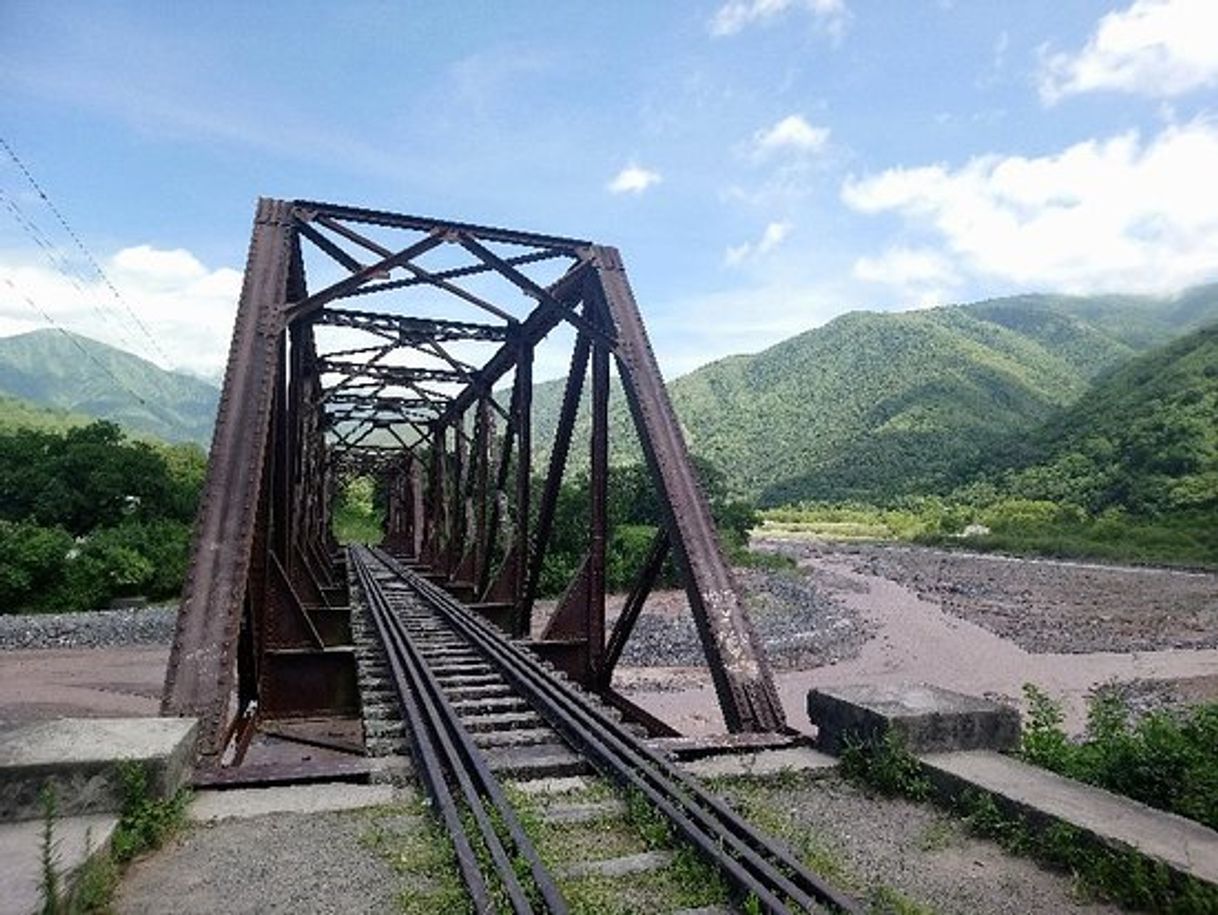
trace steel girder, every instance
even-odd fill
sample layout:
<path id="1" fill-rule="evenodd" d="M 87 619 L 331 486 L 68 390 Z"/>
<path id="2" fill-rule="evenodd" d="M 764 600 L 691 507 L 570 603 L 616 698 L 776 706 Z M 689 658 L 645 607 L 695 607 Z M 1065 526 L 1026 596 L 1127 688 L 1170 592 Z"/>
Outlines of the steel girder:
<path id="1" fill-rule="evenodd" d="M 532 635 L 532 609 L 585 385 L 590 388 L 588 555 L 533 647 L 633 715 L 648 718 L 611 690 L 612 671 L 664 560 L 671 553 L 682 578 L 727 726 L 732 731 L 780 730 L 786 725 L 765 658 L 737 593 L 617 250 L 581 240 L 315 202 L 260 200 L 163 699 L 164 712 L 200 716 L 202 754 L 217 763 L 251 706 L 264 718 L 353 713 L 354 682 L 342 582 L 330 529 L 331 504 L 340 474 L 376 474 L 386 496 L 385 545 L 426 569 L 450 590 L 520 637 Z M 664 522 L 612 634 L 605 633 L 610 366 L 616 366 L 651 477 L 664 509 Z M 574 329 L 574 348 L 545 478 L 533 479 L 532 367 L 536 347 L 561 323 Z M 422 293 L 480 315 L 479 322 L 401 311 L 396 297 Z M 318 341 L 333 330 L 365 334 L 372 343 L 355 349 L 329 350 Z M 305 278 L 306 250 L 340 277 L 311 289 Z M 345 299 L 377 295 L 399 311 L 338 308 Z M 477 358 L 447 347 L 495 346 Z"/>

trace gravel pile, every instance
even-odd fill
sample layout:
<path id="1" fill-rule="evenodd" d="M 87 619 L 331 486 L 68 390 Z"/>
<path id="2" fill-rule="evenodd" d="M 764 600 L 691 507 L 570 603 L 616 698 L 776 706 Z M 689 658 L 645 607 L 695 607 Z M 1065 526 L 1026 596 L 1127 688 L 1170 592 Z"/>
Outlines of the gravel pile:
<path id="1" fill-rule="evenodd" d="M 833 663 L 856 656 L 872 632 L 857 613 L 835 599 L 800 570 L 774 571 L 741 568 L 735 571 L 752 622 L 764 645 L 773 670 L 803 669 Z M 652 596 L 625 647 L 621 663 L 632 666 L 692 666 L 706 663 L 692 616 L 681 593 L 669 592 Z M 654 601 L 658 612 L 648 612 Z"/>
<path id="2" fill-rule="evenodd" d="M 176 605 L 166 606 L 51 614 L 0 615 L 0 650 L 28 649 L 114 647 L 170 644 L 173 638 L 176 616 Z"/>

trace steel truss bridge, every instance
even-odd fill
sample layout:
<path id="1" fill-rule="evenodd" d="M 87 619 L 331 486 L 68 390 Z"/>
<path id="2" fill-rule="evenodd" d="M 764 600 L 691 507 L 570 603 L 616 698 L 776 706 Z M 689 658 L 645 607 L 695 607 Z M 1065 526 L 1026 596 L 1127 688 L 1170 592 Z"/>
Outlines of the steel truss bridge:
<path id="1" fill-rule="evenodd" d="M 353 474 L 375 476 L 388 496 L 383 548 L 655 734 L 672 730 L 613 691 L 612 676 L 646 599 L 670 555 L 682 581 L 727 728 L 733 732 L 782 732 L 786 724 L 763 652 L 737 593 L 617 249 L 582 240 L 300 200 L 261 199 L 257 210 L 163 700 L 163 712 L 200 718 L 200 769 L 232 768 L 234 741 L 248 743 L 251 732 L 302 720 L 358 718 L 360 709 L 351 643 L 347 564 L 331 532 L 335 495 Z M 606 620 L 611 367 L 615 367 L 654 490 L 664 519 L 613 627 Z M 534 626 L 535 597 L 554 529 L 560 488 L 572 449 L 586 449 L 588 474 L 588 552 L 544 628 Z M 534 428 L 534 366 L 559 354 L 568 367 L 555 429 Z M 535 491 L 532 469 L 545 458 L 544 485 Z"/>

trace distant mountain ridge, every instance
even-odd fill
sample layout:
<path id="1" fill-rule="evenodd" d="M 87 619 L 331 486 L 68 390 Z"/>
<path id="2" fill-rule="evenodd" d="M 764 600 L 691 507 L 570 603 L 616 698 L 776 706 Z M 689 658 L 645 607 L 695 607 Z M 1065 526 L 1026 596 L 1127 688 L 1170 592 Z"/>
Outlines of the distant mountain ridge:
<path id="1" fill-rule="evenodd" d="M 851 312 L 756 354 L 725 357 L 671 381 L 668 387 L 691 449 L 721 467 L 734 489 L 773 505 L 807 499 L 881 499 L 904 493 L 951 489 L 965 468 L 977 465 L 995 444 L 1034 430 L 1085 394 L 1096 379 L 1140 354 L 1218 319 L 1218 283 L 1169 297 L 1028 295 L 908 312 Z M 547 442 L 556 422 L 563 380 L 540 385 L 534 399 L 538 440 Z M 611 418 L 615 438 L 630 431 L 625 398 L 615 389 Z M 618 461 L 638 460 L 637 448 L 619 445 L 613 456 Z M 586 467 L 586 454 L 573 449 L 571 467 Z M 545 469 L 545 446 L 538 449 L 538 470 Z"/>
<path id="2" fill-rule="evenodd" d="M 206 446 L 210 440 L 219 396 L 218 388 L 189 375 L 167 371 L 139 357 L 103 343 L 78 335 L 47 329 L 0 339 L 0 394 L 44 407 L 110 420 L 131 431 L 173 442 L 193 441 Z"/>

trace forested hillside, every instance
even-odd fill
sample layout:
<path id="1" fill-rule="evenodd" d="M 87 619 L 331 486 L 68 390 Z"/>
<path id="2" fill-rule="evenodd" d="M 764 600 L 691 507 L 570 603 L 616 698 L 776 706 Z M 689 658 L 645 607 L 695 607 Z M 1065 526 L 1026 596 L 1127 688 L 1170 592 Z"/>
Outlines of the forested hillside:
<path id="1" fill-rule="evenodd" d="M 1113 507 L 1148 516 L 1218 508 L 1218 328 L 1216 324 L 1137 358 L 1106 375 L 1074 405 L 1054 417 L 1037 433 L 1020 441 L 1010 441 L 998 459 L 1006 468 L 980 468 L 979 478 L 1005 495 L 1073 504 L 1093 514 Z"/>
<path id="2" fill-rule="evenodd" d="M 92 420 L 86 416 L 61 409 L 45 407 L 17 398 L 0 395 L 0 430 L 25 429 L 34 429 L 46 431 L 66 431 L 67 429 L 89 424 Z"/>
<path id="3" fill-rule="evenodd" d="M 0 339 L 0 393 L 46 407 L 113 421 L 126 429 L 173 442 L 193 441 L 205 445 L 210 439 L 218 397 L 218 389 L 191 376 L 166 371 L 134 355 L 79 335 L 69 335 L 57 330 L 42 330 Z"/>
<path id="4" fill-rule="evenodd" d="M 1083 395 L 1096 378 L 1151 348 L 1218 317 L 1218 285 L 1209 285 L 1173 297 L 1029 295 L 906 313 L 853 312 L 759 353 L 718 360 L 668 384 L 692 451 L 722 468 L 732 489 L 771 506 L 807 500 L 887 500 L 908 494 L 947 492 L 964 481 L 1013 437 L 1026 436 Z M 535 397 L 538 470 L 542 469 L 560 405 L 563 381 L 540 385 Z M 614 389 L 612 417 L 615 462 L 631 463 L 640 457 L 630 438 L 628 411 L 620 389 Z M 585 448 L 570 456 L 574 468 L 586 465 Z M 586 410 L 579 422 L 586 429 Z"/>

